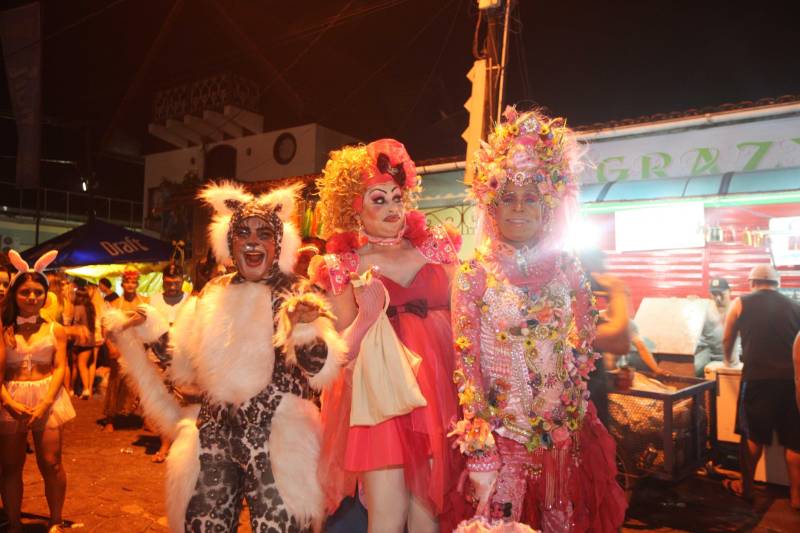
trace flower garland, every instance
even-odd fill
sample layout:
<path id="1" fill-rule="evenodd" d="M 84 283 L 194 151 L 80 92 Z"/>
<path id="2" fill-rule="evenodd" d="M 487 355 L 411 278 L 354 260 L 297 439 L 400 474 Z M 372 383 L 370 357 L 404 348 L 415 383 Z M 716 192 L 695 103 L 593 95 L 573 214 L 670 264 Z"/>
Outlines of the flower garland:
<path id="1" fill-rule="evenodd" d="M 537 294 L 524 290 L 525 300 L 520 309 L 519 321 L 512 323 L 501 323 L 495 339 L 500 344 L 518 342 L 522 344 L 534 397 L 543 386 L 557 386 L 559 381 L 564 392 L 560 395 L 561 405 L 551 411 L 537 414 L 530 411 L 527 420 L 516 420 L 513 414 L 506 412 L 510 384 L 500 379 L 490 385 L 484 396 L 463 371 L 456 372 L 454 378 L 459 387 L 459 402 L 464 412 L 464 419 L 457 424 L 451 434 L 458 436 L 457 443 L 463 452 L 474 457 L 489 454 L 494 447 L 494 440 L 486 437 L 487 426 L 493 430 L 502 426 L 526 438 L 525 447 L 531 452 L 541 448 L 548 449 L 572 436 L 580 429 L 588 396 L 587 383 L 589 374 L 594 368 L 594 358 L 590 343 L 597 314 L 592 305 L 588 311 L 591 318 L 583 329 L 579 328 L 573 316 L 567 323 L 562 311 L 566 304 L 562 296 L 551 291 L 546 284 Z M 544 383 L 544 378 L 537 368 L 538 341 L 554 341 L 556 381 Z M 455 350 L 467 367 L 480 363 L 478 359 L 479 348 L 463 332 L 465 328 L 478 328 L 479 324 L 462 324 L 462 333 L 454 340 Z M 486 269 L 485 288 L 495 288 L 499 284 L 512 285 L 500 269 Z M 459 277 L 465 279 L 476 273 L 475 263 L 463 263 L 459 268 Z M 473 303 L 479 312 L 480 320 L 484 320 L 490 311 L 489 306 L 485 301 L 479 300 Z M 574 307 L 576 295 L 574 290 L 570 295 L 570 304 Z M 483 265 L 492 265 L 491 260 Z"/>

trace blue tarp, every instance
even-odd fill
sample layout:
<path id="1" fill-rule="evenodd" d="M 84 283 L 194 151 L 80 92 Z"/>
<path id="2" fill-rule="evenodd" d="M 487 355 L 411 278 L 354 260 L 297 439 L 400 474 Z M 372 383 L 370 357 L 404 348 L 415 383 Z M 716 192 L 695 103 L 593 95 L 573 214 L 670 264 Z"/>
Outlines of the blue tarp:
<path id="1" fill-rule="evenodd" d="M 88 265 L 159 262 L 169 260 L 172 253 L 172 246 L 168 243 L 128 229 L 98 220 L 94 220 L 27 250 L 20 255 L 31 264 L 43 254 L 51 250 L 59 250 L 58 256 L 51 268 L 87 266 Z"/>

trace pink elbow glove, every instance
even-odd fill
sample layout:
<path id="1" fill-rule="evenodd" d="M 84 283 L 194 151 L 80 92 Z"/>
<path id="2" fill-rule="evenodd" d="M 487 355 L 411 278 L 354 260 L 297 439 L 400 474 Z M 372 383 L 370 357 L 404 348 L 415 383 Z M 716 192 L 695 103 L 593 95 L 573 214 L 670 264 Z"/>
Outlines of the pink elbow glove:
<path id="1" fill-rule="evenodd" d="M 369 328 L 383 311 L 386 295 L 385 286 L 376 278 L 371 278 L 360 287 L 354 289 L 355 298 L 359 309 L 355 319 L 341 334 L 349 349 L 348 359 L 352 360 L 358 355 L 363 338 Z"/>

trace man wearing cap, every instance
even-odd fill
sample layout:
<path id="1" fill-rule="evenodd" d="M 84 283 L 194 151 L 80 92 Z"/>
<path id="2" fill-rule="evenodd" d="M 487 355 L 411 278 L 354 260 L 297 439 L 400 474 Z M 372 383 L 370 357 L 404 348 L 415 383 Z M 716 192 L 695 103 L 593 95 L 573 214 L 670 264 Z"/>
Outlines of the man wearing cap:
<path id="1" fill-rule="evenodd" d="M 704 377 L 704 368 L 710 361 L 723 361 L 723 335 L 725 319 L 731 303 L 731 297 L 730 286 L 724 278 L 713 278 L 709 285 L 709 290 L 715 305 L 708 308 L 694 358 L 695 377 Z"/>
<path id="2" fill-rule="evenodd" d="M 709 286 L 709 290 L 715 303 L 720 316 L 724 320 L 731 304 L 731 295 L 730 286 L 726 279 L 722 278 L 713 278 Z"/>
<path id="3" fill-rule="evenodd" d="M 794 369 L 792 355 L 793 342 L 800 329 L 800 304 L 778 292 L 779 276 L 775 269 L 768 265 L 758 265 L 752 269 L 748 277 L 751 289 L 750 293 L 734 300 L 726 317 L 723 341 L 725 366 L 732 365 L 734 344 L 737 334 L 741 335 L 743 365 L 736 429 L 741 436 L 740 457 L 742 480 L 729 481 L 726 485 L 735 494 L 748 498 L 752 498 L 754 471 L 764 446 L 771 444 L 773 432 L 777 432 L 780 444 L 785 447 L 785 456 L 790 480 L 791 506 L 800 509 L 800 414 L 795 399 Z"/>

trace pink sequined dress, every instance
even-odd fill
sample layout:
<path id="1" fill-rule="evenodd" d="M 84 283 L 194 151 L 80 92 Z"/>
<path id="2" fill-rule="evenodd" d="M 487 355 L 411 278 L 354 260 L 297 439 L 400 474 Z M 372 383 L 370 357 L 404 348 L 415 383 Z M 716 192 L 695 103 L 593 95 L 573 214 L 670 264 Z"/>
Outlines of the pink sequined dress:
<path id="1" fill-rule="evenodd" d="M 455 363 L 450 320 L 450 283 L 444 264 L 456 262 L 456 249 L 442 228 L 433 228 L 428 238 L 416 246 L 429 261 L 416 274 L 409 286 L 405 287 L 386 277 L 380 277 L 389 294 L 389 307 L 387 313 L 399 339 L 423 359 L 416 378 L 428 404 L 406 415 L 395 417 L 374 426 L 349 426 L 351 392 L 352 364 L 343 371 L 337 383 L 323 392 L 322 413 L 324 431 L 320 473 L 320 479 L 326 490 L 328 510 L 335 510 L 343 497 L 354 493 L 356 480 L 360 472 L 390 467 L 403 467 L 406 483 L 410 491 L 439 517 L 441 531 L 451 531 L 468 510 L 457 490 L 458 478 L 464 467 L 464 459 L 452 447 L 453 439 L 447 437 L 448 427 L 459 418 L 456 391 L 452 379 Z M 359 256 L 353 251 L 325 256 L 325 268 L 312 274 L 312 280 L 336 293 L 342 292 L 350 273 L 359 271 Z"/>
<path id="2" fill-rule="evenodd" d="M 596 357 L 592 349 L 596 318 L 588 285 L 576 261 L 566 254 L 516 251 L 497 242 L 477 259 L 462 265 L 454 281 L 453 304 L 453 325 L 458 356 L 459 397 L 466 416 L 459 426 L 461 448 L 468 457 L 468 470 L 473 473 L 497 473 L 496 483 L 488 490 L 490 508 L 505 509 L 507 517 L 547 532 L 616 531 L 623 522 L 626 505 L 624 494 L 616 482 L 615 443 L 597 418 L 593 405 L 588 401 L 587 379 Z"/>

